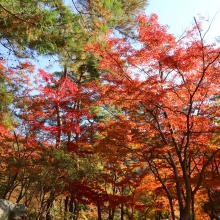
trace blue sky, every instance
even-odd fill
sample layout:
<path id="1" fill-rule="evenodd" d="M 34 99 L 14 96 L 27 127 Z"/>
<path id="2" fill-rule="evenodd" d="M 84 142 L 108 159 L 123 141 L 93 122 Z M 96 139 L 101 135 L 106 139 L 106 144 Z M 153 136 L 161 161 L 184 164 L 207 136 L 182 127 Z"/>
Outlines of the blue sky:
<path id="1" fill-rule="evenodd" d="M 148 0 L 149 4 L 147 8 L 146 7 L 146 12 L 148 15 L 152 13 L 156 13 L 159 17 L 159 22 L 164 25 L 168 25 L 170 27 L 169 32 L 174 34 L 179 37 L 183 31 L 191 24 L 193 23 L 193 17 L 199 17 L 196 15 L 200 14 L 206 18 L 207 20 L 211 21 L 216 14 L 216 16 L 210 30 L 207 36 L 207 42 L 213 42 L 216 36 L 220 36 L 220 0 Z M 207 22 L 205 27 L 209 26 Z"/>

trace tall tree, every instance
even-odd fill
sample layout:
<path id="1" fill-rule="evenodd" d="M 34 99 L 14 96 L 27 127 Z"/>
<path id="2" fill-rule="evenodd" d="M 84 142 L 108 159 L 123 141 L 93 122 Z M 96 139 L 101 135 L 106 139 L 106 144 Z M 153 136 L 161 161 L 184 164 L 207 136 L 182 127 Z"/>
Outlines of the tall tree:
<path id="1" fill-rule="evenodd" d="M 219 63 L 219 48 L 206 44 L 201 29 L 201 24 L 196 22 L 195 26 L 189 31 L 183 39 L 176 41 L 173 35 L 167 33 L 166 28 L 158 24 L 156 14 L 149 17 L 140 14 L 139 19 L 140 28 L 139 33 L 139 42 L 143 46 L 139 49 L 133 48 L 126 40 L 110 38 L 104 48 L 96 44 L 90 48 L 102 56 L 102 60 L 99 69 L 108 70 L 103 76 L 104 83 L 102 99 L 109 103 L 126 110 L 126 117 L 122 120 L 135 122 L 134 129 L 130 129 L 130 141 L 123 145 L 148 163 L 148 169 L 161 184 L 161 188 L 165 193 L 170 206 L 170 213 L 173 220 L 177 214 L 181 219 L 195 219 L 196 213 L 196 197 L 205 181 L 209 179 L 209 168 L 214 158 L 219 155 L 218 141 L 212 142 L 219 127 L 214 120 L 219 108 L 213 103 L 219 92 L 219 84 L 217 80 L 220 68 Z M 114 127 L 120 133 L 121 127 Z M 174 206 L 178 203 L 178 213 Z"/>
<path id="2" fill-rule="evenodd" d="M 7 164 L 3 173 L 8 175 L 8 188 L 1 187 L 5 198 L 15 197 L 18 202 L 24 198 L 27 205 L 34 201 L 33 196 L 40 201 L 39 210 L 36 219 L 45 215 L 48 220 L 52 217 L 50 210 L 55 199 L 63 189 L 68 209 L 72 215 L 77 214 L 78 209 L 74 209 L 80 202 L 86 204 L 96 204 L 98 208 L 98 215 L 101 220 L 101 212 L 105 202 L 108 202 L 109 218 L 114 218 L 115 208 L 121 206 L 121 219 L 123 219 L 123 206 L 132 207 L 133 200 L 128 196 L 124 194 L 122 189 L 125 185 L 132 188 L 134 184 L 129 181 L 129 175 L 136 175 L 131 166 L 124 167 L 123 160 L 118 162 L 119 167 L 123 167 L 123 173 L 118 167 L 110 168 L 106 171 L 98 166 L 101 157 L 95 145 L 97 138 L 97 126 L 93 125 L 101 121 L 96 113 L 99 104 L 100 90 L 100 76 L 103 71 L 96 69 L 100 58 L 89 51 L 85 50 L 86 46 L 95 42 L 105 45 L 106 35 L 109 29 L 119 30 L 122 35 L 127 35 L 127 31 L 135 26 L 132 17 L 137 11 L 141 10 L 146 1 L 114 1 L 95 1 L 85 7 L 83 11 L 79 10 L 72 1 L 74 9 L 72 10 L 60 0 L 25 1 L 25 2 L 14 0 L 0 2 L 0 37 L 1 45 L 8 50 L 8 53 L 13 53 L 18 59 L 38 54 L 57 55 L 59 62 L 63 68 L 63 72 L 56 72 L 53 76 L 41 70 L 41 75 L 43 79 L 43 85 L 39 88 L 40 95 L 31 97 L 29 93 L 29 86 L 25 87 L 25 74 L 33 74 L 32 66 L 28 63 L 21 64 L 16 70 L 21 73 L 8 94 L 10 82 L 4 77 L 1 97 L 4 102 L 4 115 L 7 115 L 5 110 L 12 102 L 12 98 L 14 93 L 13 113 L 17 120 L 16 130 L 6 138 L 2 138 L 2 150 L 5 154 L 8 147 L 10 153 L 3 155 L 3 164 Z M 99 110 L 106 123 L 112 113 L 122 111 L 111 105 L 101 105 Z M 105 156 L 105 168 L 111 162 Z M 94 160 L 93 166 L 88 166 L 88 160 Z M 112 188 L 112 193 L 107 192 Z M 100 177 L 97 182 L 96 176 Z M 104 181 L 106 186 L 101 185 Z M 113 201 L 117 199 L 117 204 Z M 4 58 L 8 57 L 3 54 Z"/>

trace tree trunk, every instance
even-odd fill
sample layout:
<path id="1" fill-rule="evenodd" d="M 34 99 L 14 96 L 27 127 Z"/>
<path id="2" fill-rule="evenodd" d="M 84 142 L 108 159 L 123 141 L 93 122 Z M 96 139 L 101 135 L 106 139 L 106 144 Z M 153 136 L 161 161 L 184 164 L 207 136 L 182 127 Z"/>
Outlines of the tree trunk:
<path id="1" fill-rule="evenodd" d="M 46 214 L 46 220 L 52 220 L 51 211 L 53 201 L 49 199 L 47 203 Z"/>
<path id="2" fill-rule="evenodd" d="M 46 220 L 52 220 L 53 219 L 51 215 L 51 209 L 53 205 L 54 197 L 55 199 L 54 191 L 53 189 L 50 193 L 50 195 L 47 201 L 46 212 Z"/>
<path id="3" fill-rule="evenodd" d="M 180 220 L 189 220 L 190 218 L 190 214 L 187 212 L 182 211 L 184 212 L 180 213 Z"/>
<path id="4" fill-rule="evenodd" d="M 69 202 L 69 198 L 67 195 L 64 201 L 64 220 L 67 220 L 68 204 Z"/>
<path id="5" fill-rule="evenodd" d="M 69 206 L 69 211 L 72 215 L 70 219 L 74 220 L 75 218 L 75 216 L 73 216 L 75 213 L 75 207 L 74 198 L 72 194 L 70 199 Z"/>
<path id="6" fill-rule="evenodd" d="M 97 204 L 98 216 L 98 220 L 102 220 L 101 211 L 101 207 L 99 201 Z"/>
<path id="7" fill-rule="evenodd" d="M 121 219 L 119 220 L 124 220 L 124 206 L 122 202 L 121 207 Z"/>

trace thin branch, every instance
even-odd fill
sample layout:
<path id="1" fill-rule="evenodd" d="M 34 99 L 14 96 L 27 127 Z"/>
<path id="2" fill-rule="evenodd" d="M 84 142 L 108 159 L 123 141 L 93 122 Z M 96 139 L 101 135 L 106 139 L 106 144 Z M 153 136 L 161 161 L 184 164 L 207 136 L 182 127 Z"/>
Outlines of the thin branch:
<path id="1" fill-rule="evenodd" d="M 14 14 L 6 8 L 1 4 L 0 3 L 0 7 L 4 9 L 2 10 L 4 10 L 14 17 L 17 18 L 17 19 L 23 21 L 21 22 L 29 23 L 35 25 L 37 25 L 35 23 L 28 21 L 25 20 L 21 18 Z"/>

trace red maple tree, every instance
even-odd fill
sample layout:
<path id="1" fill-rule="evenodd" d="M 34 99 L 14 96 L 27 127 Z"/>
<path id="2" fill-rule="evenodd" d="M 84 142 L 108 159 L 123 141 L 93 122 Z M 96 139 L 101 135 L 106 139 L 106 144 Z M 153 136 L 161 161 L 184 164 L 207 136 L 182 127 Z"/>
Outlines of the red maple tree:
<path id="1" fill-rule="evenodd" d="M 190 30 L 179 40 L 167 32 L 167 28 L 158 24 L 156 15 L 149 16 L 139 15 L 139 48 L 134 48 L 125 40 L 109 37 L 105 46 L 93 45 L 88 46 L 88 50 L 94 51 L 103 58 L 99 68 L 107 71 L 102 77 L 104 83 L 101 98 L 103 105 L 113 105 L 122 110 L 121 125 L 116 121 L 120 120 L 115 118 L 115 135 L 109 136 L 109 139 L 120 141 L 123 137 L 123 144 L 119 145 L 115 144 L 111 147 L 117 149 L 121 148 L 130 149 L 140 161 L 147 162 L 147 170 L 160 182 L 160 190 L 164 191 L 170 208 L 170 215 L 174 220 L 178 214 L 181 220 L 188 219 L 195 219 L 198 205 L 195 197 L 204 186 L 205 181 L 210 180 L 211 165 L 213 161 L 219 154 L 217 133 L 220 126 L 215 122 L 219 108 L 215 103 L 219 93 L 219 76 L 220 72 L 219 57 L 220 49 L 213 45 L 206 44 L 200 24 L 195 19 L 195 26 Z M 133 123 L 132 127 L 125 127 L 125 123 L 129 124 Z"/>

